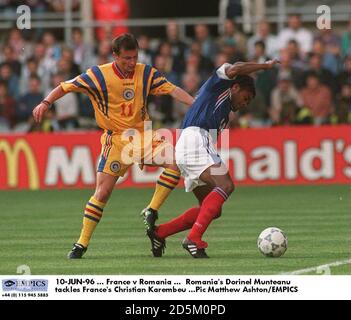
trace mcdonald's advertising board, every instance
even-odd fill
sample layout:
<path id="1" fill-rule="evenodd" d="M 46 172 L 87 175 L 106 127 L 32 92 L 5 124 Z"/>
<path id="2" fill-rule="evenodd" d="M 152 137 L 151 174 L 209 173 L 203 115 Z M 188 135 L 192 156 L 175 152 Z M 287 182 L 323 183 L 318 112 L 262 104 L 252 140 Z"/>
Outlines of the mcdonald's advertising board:
<path id="1" fill-rule="evenodd" d="M 351 126 L 298 127 L 286 127 L 263 129 L 245 129 L 227 130 L 229 144 L 219 143 L 218 148 L 223 160 L 227 165 L 236 184 L 243 185 L 315 184 L 322 184 L 337 183 L 344 184 L 351 183 Z M 0 135 L 0 189 L 28 189 L 32 190 L 56 188 L 93 188 L 95 184 L 97 166 L 101 151 L 100 132 L 80 132 L 78 133 L 57 133 L 43 134 L 37 133 L 22 135 Z M 146 167 L 142 172 L 138 166 L 132 166 L 123 178 L 119 179 L 116 187 L 142 187 L 153 186 L 162 169 Z M 173 131 L 174 144 L 176 135 Z"/>

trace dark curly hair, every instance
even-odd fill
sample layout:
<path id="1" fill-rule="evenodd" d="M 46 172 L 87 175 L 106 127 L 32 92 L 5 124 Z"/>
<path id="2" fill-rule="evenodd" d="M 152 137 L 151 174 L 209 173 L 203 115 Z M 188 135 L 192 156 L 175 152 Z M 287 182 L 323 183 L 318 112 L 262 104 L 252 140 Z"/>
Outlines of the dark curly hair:
<path id="1" fill-rule="evenodd" d="M 256 92 L 254 80 L 251 76 L 247 75 L 237 75 L 233 81 L 233 85 L 237 83 L 240 87 L 240 89 L 246 90 L 252 93 L 254 98 L 256 96 Z"/>

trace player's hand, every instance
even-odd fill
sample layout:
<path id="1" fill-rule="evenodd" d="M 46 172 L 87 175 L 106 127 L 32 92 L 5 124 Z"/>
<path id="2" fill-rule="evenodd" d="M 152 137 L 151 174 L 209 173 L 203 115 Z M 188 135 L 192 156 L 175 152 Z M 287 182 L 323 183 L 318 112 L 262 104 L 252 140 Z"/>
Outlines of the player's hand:
<path id="1" fill-rule="evenodd" d="M 47 111 L 49 109 L 48 105 L 44 103 L 41 103 L 35 107 L 32 113 L 34 118 L 36 122 L 40 123 L 44 115 Z"/>
<path id="2" fill-rule="evenodd" d="M 274 59 L 272 60 L 266 61 L 265 64 L 266 64 L 268 69 L 269 69 L 273 68 L 276 64 L 280 64 L 280 61 L 278 59 Z"/>

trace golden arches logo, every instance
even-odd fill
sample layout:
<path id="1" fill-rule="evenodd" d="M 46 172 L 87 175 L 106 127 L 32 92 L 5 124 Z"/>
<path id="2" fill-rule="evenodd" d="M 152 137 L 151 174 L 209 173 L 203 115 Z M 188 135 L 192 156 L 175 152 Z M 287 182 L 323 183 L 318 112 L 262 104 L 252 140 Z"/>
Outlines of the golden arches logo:
<path id="1" fill-rule="evenodd" d="M 17 139 L 12 148 L 7 140 L 0 140 L 0 153 L 4 152 L 7 163 L 7 182 L 9 187 L 17 187 L 19 183 L 19 170 L 18 168 L 20 151 L 24 154 L 27 162 L 28 170 L 29 187 L 31 190 L 35 190 L 39 189 L 40 184 L 38 170 L 36 160 L 33 153 L 31 148 L 27 142 L 23 139 Z"/>

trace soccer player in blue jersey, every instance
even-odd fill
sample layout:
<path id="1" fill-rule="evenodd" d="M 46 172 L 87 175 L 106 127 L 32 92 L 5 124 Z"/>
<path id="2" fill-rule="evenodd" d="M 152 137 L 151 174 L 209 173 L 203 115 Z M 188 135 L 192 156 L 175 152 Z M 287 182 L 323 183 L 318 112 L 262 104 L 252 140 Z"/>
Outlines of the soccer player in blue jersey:
<path id="1" fill-rule="evenodd" d="M 235 112 L 246 107 L 255 96 L 254 79 L 248 75 L 257 71 L 271 69 L 278 61 L 272 60 L 265 63 L 239 62 L 232 65 L 227 63 L 218 68 L 201 88 L 194 102 L 184 118 L 182 129 L 183 129 L 176 146 L 176 162 L 185 180 L 185 188 L 187 192 L 193 191 L 200 205 L 190 209 L 173 220 L 155 227 L 153 233 L 149 235 L 152 242 L 152 250 L 155 256 L 162 256 L 165 246 L 165 239 L 169 236 L 182 231 L 190 229 L 189 233 L 182 243 L 183 247 L 195 258 L 208 258 L 205 249 L 209 245 L 202 239 L 203 235 L 213 219 L 218 218 L 221 214 L 222 206 L 234 190 L 234 184 L 226 168 L 214 147 L 214 142 L 210 131 L 214 130 L 218 131 L 225 128 L 228 123 L 230 112 Z"/>

